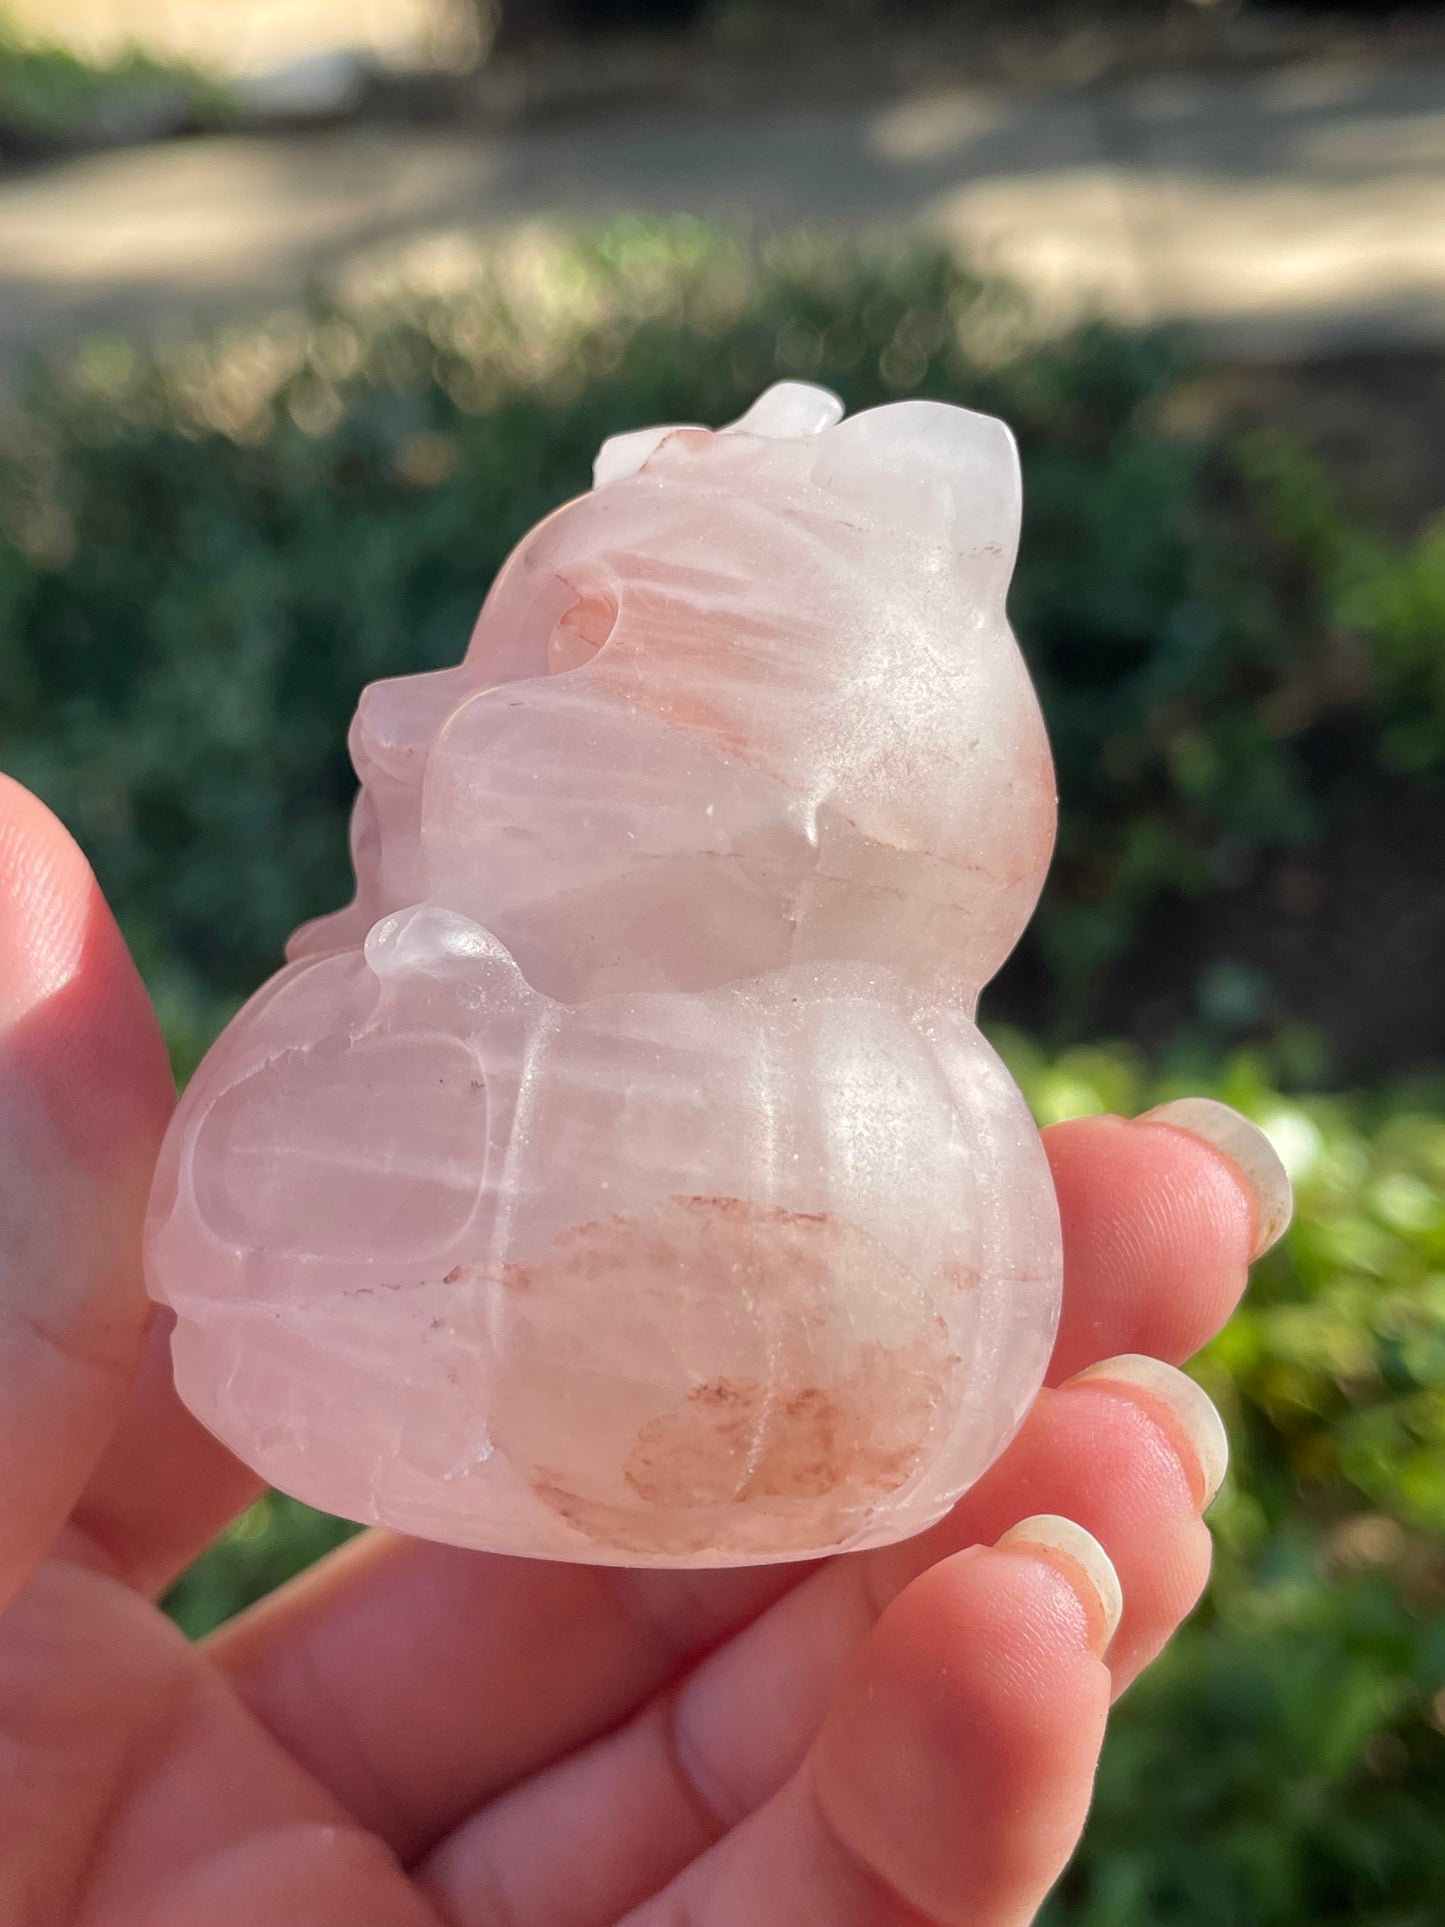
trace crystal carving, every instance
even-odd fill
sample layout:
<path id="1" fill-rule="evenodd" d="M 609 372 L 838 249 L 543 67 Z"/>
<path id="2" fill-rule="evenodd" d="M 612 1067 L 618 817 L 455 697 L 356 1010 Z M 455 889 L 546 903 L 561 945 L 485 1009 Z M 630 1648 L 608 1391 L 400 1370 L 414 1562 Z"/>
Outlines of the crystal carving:
<path id="1" fill-rule="evenodd" d="M 460 666 L 369 686 L 355 716 L 354 903 L 297 931 L 285 966 L 227 1027 L 185 1092 L 157 1174 L 147 1241 L 151 1290 L 173 1309 L 176 1383 L 193 1411 L 267 1480 L 325 1509 L 459 1544 L 567 1560 L 696 1566 L 797 1558 L 900 1539 L 933 1522 L 999 1453 L 1038 1389 L 1056 1325 L 1061 1272 L 1057 1212 L 1041 1143 L 1021 1096 L 974 1024 L 975 1001 L 1031 914 L 1053 843 L 1053 774 L 1036 699 L 1004 613 L 1021 512 L 1018 458 L 1002 423 L 943 404 L 908 400 L 849 417 L 822 389 L 782 383 L 723 432 L 682 425 L 615 437 L 600 451 L 593 490 L 541 523 L 497 577 Z"/>

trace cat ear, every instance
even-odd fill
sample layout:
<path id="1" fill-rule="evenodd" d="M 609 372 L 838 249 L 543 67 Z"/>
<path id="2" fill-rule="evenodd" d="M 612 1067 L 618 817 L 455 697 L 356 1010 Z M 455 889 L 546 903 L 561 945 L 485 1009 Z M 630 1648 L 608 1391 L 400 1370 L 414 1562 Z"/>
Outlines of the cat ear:
<path id="1" fill-rule="evenodd" d="M 677 432 L 698 430 L 697 424 L 667 424 L 661 426 L 621 433 L 605 440 L 595 460 L 593 470 L 593 488 L 597 489 L 638 473 L 665 439 Z"/>
<path id="2" fill-rule="evenodd" d="M 947 536 L 958 555 L 996 559 L 1006 583 L 1016 557 L 1022 510 L 1022 483 L 1017 447 L 1009 427 L 998 419 L 944 403 L 915 399 L 881 406 L 843 420 L 822 439 L 815 479 L 849 498 L 885 504 L 890 497 L 907 514 L 923 509 L 925 497 L 946 506 Z"/>
<path id="3" fill-rule="evenodd" d="M 744 414 L 721 432 L 740 432 L 773 439 L 788 439 L 814 434 L 833 427 L 843 418 L 844 408 L 838 397 L 820 386 L 782 380 L 763 392 Z"/>
<path id="4" fill-rule="evenodd" d="M 828 390 L 809 384 L 785 381 L 772 384 L 743 415 L 720 432 L 740 432 L 770 439 L 789 439 L 815 434 L 834 426 L 843 416 L 843 403 Z M 696 430 L 697 424 L 671 424 L 614 435 L 604 443 L 594 463 L 593 488 L 598 488 L 638 473 L 666 439 L 676 432 Z"/>

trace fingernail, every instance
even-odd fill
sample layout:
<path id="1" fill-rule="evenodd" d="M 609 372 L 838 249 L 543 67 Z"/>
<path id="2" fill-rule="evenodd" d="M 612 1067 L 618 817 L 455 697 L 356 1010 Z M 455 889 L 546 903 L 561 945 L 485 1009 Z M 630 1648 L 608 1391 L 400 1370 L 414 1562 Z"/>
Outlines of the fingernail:
<path id="1" fill-rule="evenodd" d="M 1290 1223 L 1293 1207 L 1291 1184 L 1278 1153 L 1260 1128 L 1225 1103 L 1202 1097 L 1186 1097 L 1150 1109 L 1137 1120 L 1171 1126 L 1203 1140 L 1229 1161 L 1251 1194 L 1254 1203 L 1256 1232 L 1252 1258 L 1257 1258 L 1276 1244 Z"/>
<path id="2" fill-rule="evenodd" d="M 1116 1570 L 1100 1543 L 1086 1530 L 1064 1516 L 1043 1514 L 1029 1517 L 1015 1525 L 996 1542 L 997 1546 L 1038 1552 L 1046 1562 L 1066 1578 L 1079 1595 L 1093 1623 L 1095 1650 L 1102 1656 L 1118 1627 L 1123 1607 L 1122 1591 Z"/>
<path id="3" fill-rule="evenodd" d="M 1149 1400 L 1165 1407 L 1182 1432 L 1197 1467 L 1201 1507 L 1207 1507 L 1218 1493 L 1228 1467 L 1229 1452 L 1227 1435 L 1218 1411 L 1204 1390 L 1185 1373 L 1154 1357 L 1138 1354 L 1126 1354 L 1103 1360 L 1074 1375 L 1066 1384 L 1115 1384 L 1145 1393 Z"/>

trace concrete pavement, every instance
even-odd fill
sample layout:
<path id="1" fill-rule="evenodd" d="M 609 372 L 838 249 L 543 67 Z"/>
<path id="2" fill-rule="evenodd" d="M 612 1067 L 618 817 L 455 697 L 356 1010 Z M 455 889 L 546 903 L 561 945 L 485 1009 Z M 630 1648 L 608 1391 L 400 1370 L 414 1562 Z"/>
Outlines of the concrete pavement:
<path id="1" fill-rule="evenodd" d="M 159 58 L 196 63 L 229 79 L 267 73 L 348 50 L 400 67 L 428 66 L 456 40 L 464 0 L 5 0 L 5 16 L 27 40 L 61 44 L 86 57 L 105 60 L 137 44 Z"/>
<path id="2" fill-rule="evenodd" d="M 1093 309 L 1130 321 L 1189 320 L 1222 352 L 1289 355 L 1354 346 L 1445 342 L 1445 65 L 1291 67 L 1245 76 L 1163 79 L 1032 94 L 968 91 L 921 94 L 883 106 L 753 118 L 600 123 L 498 136 L 371 125 L 294 135 L 210 138 L 77 158 L 0 179 L 0 359 L 11 364 L 28 343 L 112 327 L 166 333 L 284 299 L 308 280 L 435 235 L 498 236 L 525 222 L 588 223 L 624 210 L 678 211 L 775 228 L 804 224 L 859 233 L 913 227 L 1019 278 L 1051 317 Z"/>

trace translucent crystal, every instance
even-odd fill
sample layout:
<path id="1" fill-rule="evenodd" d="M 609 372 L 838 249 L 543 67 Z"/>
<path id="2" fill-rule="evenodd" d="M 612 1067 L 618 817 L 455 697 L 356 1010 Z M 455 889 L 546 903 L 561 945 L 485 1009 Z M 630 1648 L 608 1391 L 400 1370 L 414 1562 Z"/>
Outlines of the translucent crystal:
<path id="1" fill-rule="evenodd" d="M 998 1454 L 1038 1388 L 1058 1316 L 1060 1228 L 1042 1147 L 1022 1099 L 972 1021 L 976 998 L 1031 914 L 1053 842 L 1054 786 L 1040 714 L 1003 610 L 1021 513 L 1016 450 L 1001 423 L 943 404 L 907 401 L 849 418 L 823 390 L 783 383 L 726 431 L 681 427 L 618 436 L 601 450 L 593 491 L 543 521 L 500 573 L 459 667 L 368 687 L 353 723 L 355 902 L 297 931 L 287 965 L 229 1025 L 186 1090 L 157 1174 L 147 1252 L 152 1291 L 174 1309 L 176 1382 L 194 1412 L 267 1480 L 328 1510 L 460 1544 L 572 1560 L 694 1565 L 792 1558 L 892 1541 L 934 1521 Z"/>

